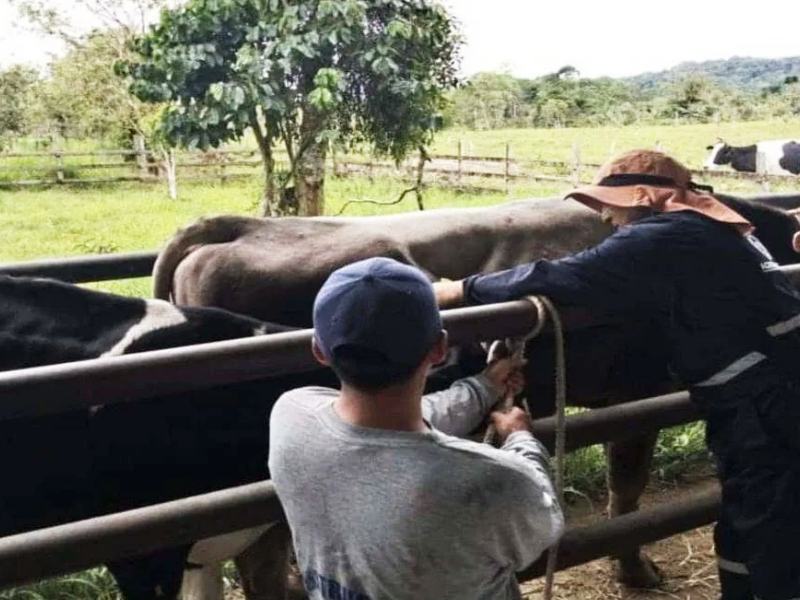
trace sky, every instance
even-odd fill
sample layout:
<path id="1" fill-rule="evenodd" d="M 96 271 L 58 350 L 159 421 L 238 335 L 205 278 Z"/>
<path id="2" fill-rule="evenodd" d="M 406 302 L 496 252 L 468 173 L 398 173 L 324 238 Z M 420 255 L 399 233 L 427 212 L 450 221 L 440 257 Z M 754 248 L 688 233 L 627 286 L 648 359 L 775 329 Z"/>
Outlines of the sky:
<path id="1" fill-rule="evenodd" d="M 461 24 L 466 43 L 462 53 L 462 73 L 467 76 L 485 70 L 505 70 L 518 77 L 535 77 L 555 71 L 566 65 L 574 66 L 585 77 L 621 77 L 666 69 L 685 61 L 698 61 L 745 56 L 772 58 L 800 55 L 800 38 L 797 34 L 797 21 L 800 11 L 794 0 L 762 0 L 739 11 L 730 0 L 667 0 L 659 3 L 634 0 L 441 0 Z M 0 0 L 0 68 L 17 62 L 45 65 L 50 53 L 62 51 L 59 44 L 27 32 L 21 27 L 9 0 Z M 73 0 L 53 0 L 67 7 L 74 7 Z M 82 23 L 90 21 L 78 15 Z"/>

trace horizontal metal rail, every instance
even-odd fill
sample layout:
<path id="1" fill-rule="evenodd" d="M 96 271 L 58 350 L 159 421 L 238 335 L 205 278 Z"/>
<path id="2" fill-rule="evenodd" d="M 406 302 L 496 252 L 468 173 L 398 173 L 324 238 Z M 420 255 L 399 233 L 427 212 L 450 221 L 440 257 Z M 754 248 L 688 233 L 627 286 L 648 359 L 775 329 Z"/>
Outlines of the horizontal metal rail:
<path id="1" fill-rule="evenodd" d="M 308 371 L 317 367 L 310 350 L 311 330 L 301 331 L 168 349 L 104 359 L 96 359 L 10 371 L 0 373 L 0 419 L 40 415 L 173 393 L 184 392 L 243 381 L 253 381 L 275 375 Z M 443 319 L 453 345 L 520 335 L 530 330 L 537 318 L 531 304 L 524 300 L 505 303 L 443 311 Z M 565 311 L 565 326 L 570 329 L 593 324 L 584 311 Z M 782 269 L 796 284 L 800 279 L 800 264 Z"/>
<path id="2" fill-rule="evenodd" d="M 658 505 L 584 527 L 567 530 L 560 542 L 557 559 L 557 570 L 562 570 L 607 556 L 631 551 L 644 544 L 650 543 L 712 523 L 717 519 L 720 501 L 719 490 L 699 493 L 688 499 Z M 545 575 L 546 554 L 530 566 L 516 575 L 520 581 L 527 581 Z"/>
<path id="3" fill-rule="evenodd" d="M 72 283 L 80 283 L 146 277 L 150 276 L 157 256 L 157 252 L 150 251 L 133 253 L 120 253 L 101 255 L 88 255 L 70 258 L 4 263 L 0 263 L 0 274 L 14 276 L 50 278 Z"/>
<path id="4" fill-rule="evenodd" d="M 258 525 L 284 517 L 271 482 L 262 482 L 110 515 L 0 538 L 0 588 L 17 585 L 83 569 L 115 559 L 144 554 L 160 549 Z M 607 555 L 610 547 L 619 552 L 709 523 L 715 519 L 718 495 L 712 494 L 703 497 L 648 509 L 582 528 L 573 529 L 566 533 L 559 552 L 559 568 L 563 569 Z M 674 419 L 694 417 L 682 407 L 688 400 L 685 393 L 631 402 L 632 409 L 626 415 L 619 406 L 599 409 L 567 418 L 567 439 L 570 450 L 613 438 L 613 428 L 624 422 L 632 429 L 638 429 L 630 421 L 631 415 L 647 414 L 653 428 L 658 428 L 656 420 L 659 415 Z M 554 434 L 554 421 L 550 418 L 534 421 L 534 433 L 545 440 L 551 440 Z M 523 580 L 541 576 L 543 563 L 539 561 L 521 574 Z"/>
<path id="5" fill-rule="evenodd" d="M 159 549 L 183 544 L 285 518 L 271 481 L 267 481 L 196 496 L 34 531 L 0 538 L 0 589 L 32 582 L 85 569 L 116 559 L 147 554 Z"/>
<path id="6" fill-rule="evenodd" d="M 173 393 L 183 392 L 239 382 L 258 380 L 281 374 L 302 372 L 319 368 L 310 351 L 312 329 L 153 351 L 110 358 L 95 359 L 9 371 L 0 373 L 0 419 L 40 415 Z M 537 317 L 532 305 L 524 300 L 507 303 L 443 311 L 443 319 L 451 341 L 456 344 L 521 335 L 535 325 Z"/>
<path id="7" fill-rule="evenodd" d="M 637 436 L 643 433 L 689 423 L 700 419 L 700 415 L 691 403 L 689 393 L 684 391 L 671 394 L 622 403 L 609 407 L 594 409 L 567 417 L 566 446 L 568 451 L 608 441 L 618 441 Z M 554 442 L 555 417 L 534 420 L 532 433 L 552 451 Z"/>

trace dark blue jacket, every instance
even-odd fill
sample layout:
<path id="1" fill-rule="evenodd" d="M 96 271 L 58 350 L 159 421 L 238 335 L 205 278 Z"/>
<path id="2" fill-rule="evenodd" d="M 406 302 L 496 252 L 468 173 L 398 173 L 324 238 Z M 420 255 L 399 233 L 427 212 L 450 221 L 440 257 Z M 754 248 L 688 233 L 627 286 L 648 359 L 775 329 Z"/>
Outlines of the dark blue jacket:
<path id="1" fill-rule="evenodd" d="M 660 214 L 623 227 L 596 247 L 559 260 L 541 260 L 497 273 L 472 276 L 464 280 L 465 300 L 474 304 L 498 302 L 539 294 L 550 296 L 556 303 L 587 306 L 604 313 L 619 313 L 657 322 L 671 347 L 671 366 L 686 386 L 702 382 L 753 351 L 760 350 L 772 339 L 766 328 L 773 326 L 772 333 L 796 335 L 791 323 L 784 323 L 800 313 L 800 296 L 754 235 L 744 237 L 732 227 L 689 210 Z"/>

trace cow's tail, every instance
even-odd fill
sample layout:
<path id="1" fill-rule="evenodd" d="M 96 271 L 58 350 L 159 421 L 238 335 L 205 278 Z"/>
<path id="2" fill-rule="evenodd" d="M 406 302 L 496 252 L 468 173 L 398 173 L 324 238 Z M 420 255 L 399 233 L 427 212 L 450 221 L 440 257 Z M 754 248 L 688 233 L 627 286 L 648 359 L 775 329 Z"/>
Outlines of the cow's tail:
<path id="1" fill-rule="evenodd" d="M 178 231 L 159 252 L 153 268 L 153 298 L 173 301 L 173 283 L 175 272 L 182 261 L 195 250 L 206 245 L 233 242 L 253 227 L 254 218 L 230 215 L 202 218 Z"/>

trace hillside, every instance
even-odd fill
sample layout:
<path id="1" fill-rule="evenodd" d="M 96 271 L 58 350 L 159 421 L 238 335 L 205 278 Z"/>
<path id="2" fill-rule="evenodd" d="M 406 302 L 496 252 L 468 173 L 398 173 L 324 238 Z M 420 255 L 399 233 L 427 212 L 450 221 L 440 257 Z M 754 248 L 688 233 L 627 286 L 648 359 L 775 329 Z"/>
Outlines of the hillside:
<path id="1" fill-rule="evenodd" d="M 651 90 L 662 84 L 668 83 L 689 74 L 697 74 L 710 78 L 722 86 L 747 91 L 758 92 L 765 88 L 782 84 L 787 76 L 800 76 L 800 56 L 775 59 L 745 57 L 735 57 L 725 60 L 717 60 L 698 62 L 684 62 L 668 70 L 657 72 L 650 72 L 623 79 L 622 81 L 639 86 L 644 90 Z"/>

